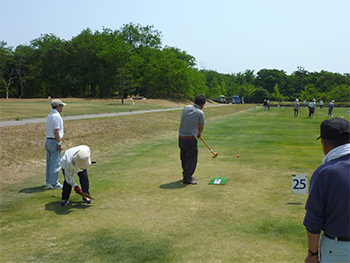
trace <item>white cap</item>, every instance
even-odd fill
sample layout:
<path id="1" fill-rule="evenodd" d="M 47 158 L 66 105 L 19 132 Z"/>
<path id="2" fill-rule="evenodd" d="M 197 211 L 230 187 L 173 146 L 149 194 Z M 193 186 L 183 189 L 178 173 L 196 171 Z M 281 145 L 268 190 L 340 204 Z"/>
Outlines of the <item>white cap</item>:
<path id="1" fill-rule="evenodd" d="M 63 103 L 60 99 L 56 99 L 52 101 L 51 104 L 51 105 L 55 107 L 61 105 L 66 105 L 66 103 Z"/>
<path id="2" fill-rule="evenodd" d="M 73 159 L 75 166 L 81 169 L 86 169 L 91 165 L 91 161 L 89 153 L 85 150 L 79 150 L 78 153 L 77 151 L 73 157 Z"/>

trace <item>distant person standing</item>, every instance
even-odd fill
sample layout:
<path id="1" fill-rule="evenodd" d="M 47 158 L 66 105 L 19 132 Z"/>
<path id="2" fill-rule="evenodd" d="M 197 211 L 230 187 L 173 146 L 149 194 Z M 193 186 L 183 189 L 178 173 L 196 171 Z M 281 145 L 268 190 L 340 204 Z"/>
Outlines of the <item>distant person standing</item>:
<path id="1" fill-rule="evenodd" d="M 179 142 L 181 165 L 182 163 L 183 184 L 198 184 L 194 180 L 196 179 L 193 175 L 197 166 L 198 154 L 197 138 L 200 138 L 204 128 L 205 122 L 205 116 L 202 110 L 206 102 L 206 99 L 204 95 L 197 95 L 194 101 L 194 105 L 189 105 L 184 108 L 182 114 L 179 131 Z"/>
<path id="2" fill-rule="evenodd" d="M 264 109 L 266 112 L 267 108 L 267 101 L 265 98 L 263 102 Z"/>
<path id="3" fill-rule="evenodd" d="M 329 105 L 328 110 L 328 117 L 333 117 L 333 112 L 334 104 L 334 100 L 332 100 Z"/>
<path id="4" fill-rule="evenodd" d="M 299 101 L 300 100 L 296 99 L 294 105 L 294 117 L 299 117 L 299 112 L 300 108 Z"/>
<path id="5" fill-rule="evenodd" d="M 347 120 L 339 118 L 334 118 L 323 121 L 320 128 L 321 132 L 320 136 L 323 150 L 325 156 L 322 162 L 323 164 L 316 169 L 311 177 L 308 200 L 305 206 L 306 214 L 303 223 L 307 230 L 308 246 L 309 250 L 305 262 L 319 262 L 323 263 L 328 262 L 350 262 L 350 159 L 350 124 Z M 321 230 L 323 233 L 320 243 Z"/>
<path id="6" fill-rule="evenodd" d="M 323 100 L 321 98 L 320 103 L 320 109 L 322 109 L 324 104 Z"/>
<path id="7" fill-rule="evenodd" d="M 314 118 L 315 109 L 316 105 L 316 101 L 314 98 L 309 104 L 309 116 L 310 118 Z"/>
<path id="8" fill-rule="evenodd" d="M 308 101 L 304 100 L 303 105 L 303 107 L 306 107 L 307 102 Z"/>
<path id="9" fill-rule="evenodd" d="M 63 106 L 67 104 L 58 99 L 56 99 L 51 102 L 52 112 L 47 116 L 46 123 L 46 139 L 45 143 L 46 155 L 46 186 L 52 189 L 61 189 L 62 185 L 58 181 L 59 172 L 60 168 L 62 144 L 61 139 L 63 138 L 64 134 L 63 120 L 60 114 L 63 110 Z"/>

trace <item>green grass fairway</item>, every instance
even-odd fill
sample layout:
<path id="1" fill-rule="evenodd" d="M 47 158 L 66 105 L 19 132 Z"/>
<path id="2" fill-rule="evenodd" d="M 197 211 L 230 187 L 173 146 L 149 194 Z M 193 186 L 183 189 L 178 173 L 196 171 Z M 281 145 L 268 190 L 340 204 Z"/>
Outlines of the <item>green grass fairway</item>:
<path id="1" fill-rule="evenodd" d="M 45 168 L 42 161 L 38 168 L 28 179 L 14 180 L 1 191 L 1 245 L 0 262 L 89 262 L 93 263 L 126 262 L 209 262 L 303 262 L 307 253 L 307 240 L 303 220 L 305 212 L 304 207 L 308 195 L 302 195 L 302 204 L 298 204 L 299 196 L 291 193 L 291 174 L 308 174 L 310 179 L 313 171 L 321 164 L 323 156 L 321 144 L 318 140 L 320 122 L 327 118 L 327 110 L 317 110 L 315 119 L 307 118 L 307 109 L 301 108 L 300 118 L 293 118 L 293 109 L 272 107 L 270 111 L 264 111 L 263 107 L 237 112 L 233 106 L 204 109 L 207 120 L 203 137 L 213 150 L 220 154 L 214 159 L 204 144 L 199 140 L 199 161 L 195 175 L 199 185 L 182 185 L 177 134 L 182 111 L 144 114 L 140 117 L 128 116 L 99 120 L 84 120 L 64 123 L 68 133 L 63 144 L 72 144 L 73 126 L 90 124 L 98 130 L 102 124 L 106 126 L 97 138 L 105 140 L 94 139 L 92 130 L 84 129 L 75 137 L 74 144 L 85 143 L 92 146 L 92 160 L 97 162 L 88 170 L 91 194 L 95 199 L 91 205 L 81 204 L 81 197 L 72 192 L 69 205 L 60 207 L 61 190 L 48 190 L 44 188 Z M 226 185 L 208 185 L 212 177 L 229 177 Z M 112 136 L 129 121 L 131 125 L 124 137 Z M 336 108 L 336 114 L 349 119 L 346 108 Z M 27 126 L 42 132 L 42 125 Z M 60 173 L 60 183 L 64 179 Z M 43 148 L 43 144 L 35 146 Z"/>

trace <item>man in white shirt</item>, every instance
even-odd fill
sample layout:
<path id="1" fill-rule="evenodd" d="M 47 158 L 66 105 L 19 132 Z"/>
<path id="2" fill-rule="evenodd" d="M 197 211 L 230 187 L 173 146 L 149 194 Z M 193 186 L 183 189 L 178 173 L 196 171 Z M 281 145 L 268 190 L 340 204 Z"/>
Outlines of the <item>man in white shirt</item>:
<path id="1" fill-rule="evenodd" d="M 90 148 L 85 145 L 80 145 L 67 150 L 62 158 L 61 163 L 62 171 L 64 175 L 65 180 L 64 180 L 61 205 L 64 206 L 70 202 L 68 201 L 71 191 L 72 187 L 74 187 L 75 192 L 80 195 L 83 193 L 91 194 L 89 192 L 89 181 L 87 172 L 87 168 L 91 165 L 91 155 Z M 80 182 L 82 189 L 78 186 L 73 177 L 76 172 L 79 177 Z M 88 204 L 92 203 L 90 199 L 86 197 L 83 197 L 83 202 Z"/>
<path id="2" fill-rule="evenodd" d="M 62 144 L 61 139 L 63 138 L 64 134 L 63 120 L 60 114 L 63 110 L 63 106 L 67 104 L 58 99 L 56 99 L 51 102 L 52 109 L 51 112 L 47 117 L 46 122 L 46 140 L 45 144 L 46 154 L 46 186 L 52 189 L 61 189 L 62 185 L 58 181 L 59 172 L 60 168 Z"/>

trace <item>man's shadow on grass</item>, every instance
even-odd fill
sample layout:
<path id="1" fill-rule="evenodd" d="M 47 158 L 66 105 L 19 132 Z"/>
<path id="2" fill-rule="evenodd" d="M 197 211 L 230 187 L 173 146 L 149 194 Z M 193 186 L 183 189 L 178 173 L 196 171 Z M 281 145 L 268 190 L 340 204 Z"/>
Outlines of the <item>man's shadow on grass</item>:
<path id="1" fill-rule="evenodd" d="M 188 185 L 182 183 L 183 180 L 178 180 L 180 181 L 177 181 L 165 184 L 160 185 L 160 188 L 163 189 L 179 189 L 184 188 Z"/>
<path id="2" fill-rule="evenodd" d="M 54 212 L 58 215 L 67 215 L 77 209 L 86 209 L 91 207 L 91 205 L 86 204 L 82 202 L 70 201 L 69 202 L 66 206 L 61 206 L 59 201 L 56 201 L 48 203 L 45 206 L 45 210 Z"/>
<path id="3" fill-rule="evenodd" d="M 32 194 L 33 193 L 44 192 L 46 190 L 52 190 L 50 189 L 43 185 L 43 186 L 32 187 L 28 188 L 21 189 L 19 192 L 20 193 Z"/>

